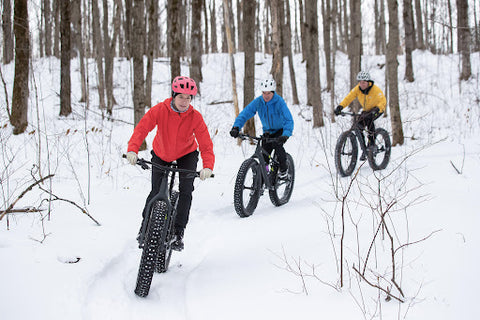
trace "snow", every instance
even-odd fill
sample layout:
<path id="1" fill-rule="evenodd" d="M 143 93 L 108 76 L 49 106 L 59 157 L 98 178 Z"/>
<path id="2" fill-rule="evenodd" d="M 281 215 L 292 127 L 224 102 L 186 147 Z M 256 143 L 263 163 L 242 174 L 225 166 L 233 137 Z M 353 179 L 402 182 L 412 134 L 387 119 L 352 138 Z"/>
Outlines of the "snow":
<path id="1" fill-rule="evenodd" d="M 480 314 L 475 302 L 480 281 L 475 272 L 480 260 L 478 247 L 480 224 L 476 197 L 480 188 L 479 91 L 480 61 L 478 53 L 472 55 L 472 80 L 458 82 L 458 55 L 438 56 L 416 50 L 414 54 L 415 83 L 403 82 L 403 56 L 399 57 L 399 88 L 405 143 L 394 147 L 388 168 L 374 173 L 365 162 L 347 194 L 351 178 L 336 177 L 333 156 L 336 139 L 349 125 L 349 118 L 340 118 L 333 124 L 325 117 L 326 127 L 313 129 L 310 108 L 306 107 L 305 68 L 300 56 L 295 57 L 297 82 L 301 105 L 292 105 L 289 75 L 285 74 L 284 96 L 295 120 L 294 134 L 285 146 L 297 165 L 295 187 L 290 203 L 274 208 L 266 194 L 262 197 L 254 214 L 247 218 L 238 218 L 233 206 L 233 188 L 237 172 L 243 160 L 253 154 L 253 146 L 244 143 L 241 147 L 227 134 L 234 120 L 232 103 L 211 104 L 231 100 L 229 60 L 225 54 L 204 55 L 202 95 L 194 99 L 193 105 L 202 112 L 212 137 L 216 155 L 215 178 L 196 182 L 190 218 L 185 237 L 185 251 L 174 252 L 168 273 L 154 275 L 150 293 L 145 299 L 133 293 L 141 253 L 135 240 L 141 219 L 141 211 L 150 186 L 149 173 L 128 164 L 121 158 L 133 129 L 131 66 L 127 60 L 115 61 L 115 107 L 112 121 L 102 118 L 97 105 L 95 63 L 89 62 L 91 100 L 87 112 L 79 101 L 80 90 L 77 60 L 72 65 L 73 114 L 66 118 L 59 117 L 59 61 L 55 59 L 34 60 L 30 91 L 29 126 L 25 134 L 13 137 L 5 106 L 5 91 L 1 90 L 1 190 L 3 210 L 32 183 L 31 171 L 41 158 L 41 175 L 55 174 L 41 186 L 87 210 L 100 226 L 73 205 L 63 201 L 53 201 L 48 218 L 47 194 L 34 187 L 14 207 L 37 206 L 46 211 L 10 214 L 0 222 L 0 284 L 0 307 L 3 319 L 286 319 L 478 319 Z M 379 220 L 378 184 L 380 180 L 382 207 L 395 203 L 385 218 L 396 248 L 405 245 L 395 253 L 395 278 L 405 296 L 391 284 L 392 270 L 390 241 L 386 232 L 378 234 L 369 257 L 366 279 L 405 301 L 385 301 L 386 294 L 363 281 L 352 268 L 362 269 Z M 158 102 L 170 95 L 168 64 L 156 60 L 152 102 Z M 338 54 L 336 102 L 348 93 L 348 64 L 345 55 Z M 384 89 L 384 70 L 377 67 L 384 57 L 364 57 L 364 68 L 369 70 L 379 86 Z M 341 199 L 346 193 L 343 288 L 340 281 Z M 272 57 L 257 53 L 256 82 L 268 76 Z M 239 99 L 242 104 L 243 54 L 237 54 L 235 58 Z M 15 68 L 12 63 L 2 67 L 10 102 Z M 380 118 L 376 124 L 391 132 L 390 118 Z M 323 98 L 325 111 L 330 113 L 329 96 L 325 91 Z M 182 64 L 182 72 L 188 75 L 188 64 Z M 139 154 L 149 160 L 149 150 Z M 326 79 L 323 65 L 321 79 Z M 256 118 L 257 132 L 261 126 Z M 151 146 L 152 132 L 147 140 Z"/>

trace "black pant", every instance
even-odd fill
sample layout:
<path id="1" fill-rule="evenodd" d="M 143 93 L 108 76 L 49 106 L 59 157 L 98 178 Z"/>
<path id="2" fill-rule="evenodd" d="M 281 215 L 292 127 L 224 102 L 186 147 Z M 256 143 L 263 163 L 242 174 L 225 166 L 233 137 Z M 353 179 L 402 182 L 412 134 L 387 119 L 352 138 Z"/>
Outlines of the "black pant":
<path id="1" fill-rule="evenodd" d="M 360 115 L 360 116 L 357 123 L 360 129 L 367 128 L 367 132 L 368 142 L 369 146 L 374 144 L 374 138 L 375 128 L 374 121 L 380 117 L 383 113 L 374 114 L 374 113 L 367 111 L 368 112 L 363 111 Z"/>
<path id="2" fill-rule="evenodd" d="M 280 171 L 284 171 L 288 168 L 286 160 L 286 152 L 284 148 L 283 143 L 275 142 L 271 142 L 273 143 L 266 143 L 262 146 L 270 155 L 274 148 L 277 156 L 278 162 L 279 160 Z M 283 133 L 283 129 L 280 129 L 280 130 L 274 133 L 275 134 L 270 134 L 270 137 L 275 138 L 280 137 Z M 268 157 L 264 156 L 266 162 L 268 163 Z"/>
<path id="3" fill-rule="evenodd" d="M 177 214 L 175 222 L 175 229 L 179 229 L 183 230 L 187 226 L 192 200 L 192 193 L 194 189 L 194 178 L 187 178 L 184 173 L 179 173 L 179 196 L 177 208 Z M 145 217 L 147 213 L 147 207 L 149 202 L 158 192 L 160 187 L 161 179 L 163 175 L 163 171 L 155 167 L 152 167 L 152 189 L 146 200 L 146 203 L 143 212 L 143 217 Z M 198 151 L 194 151 L 176 160 L 178 167 L 182 169 L 196 170 L 199 155 Z M 160 158 L 152 151 L 152 162 L 163 166 L 171 164 L 165 161 Z"/>

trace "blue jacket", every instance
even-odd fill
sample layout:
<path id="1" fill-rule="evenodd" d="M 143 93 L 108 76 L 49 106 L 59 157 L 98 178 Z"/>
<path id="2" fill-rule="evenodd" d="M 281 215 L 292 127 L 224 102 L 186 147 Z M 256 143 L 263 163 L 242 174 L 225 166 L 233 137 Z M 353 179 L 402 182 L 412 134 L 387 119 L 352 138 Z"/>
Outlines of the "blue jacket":
<path id="1" fill-rule="evenodd" d="M 251 118 L 258 112 L 263 128 L 263 132 L 274 133 L 281 129 L 284 129 L 282 135 L 291 136 L 294 126 L 293 118 L 283 98 L 281 97 L 275 92 L 271 100 L 267 104 L 264 100 L 262 96 L 257 97 L 242 110 L 234 122 L 233 127 L 237 127 L 241 129 L 247 121 Z"/>

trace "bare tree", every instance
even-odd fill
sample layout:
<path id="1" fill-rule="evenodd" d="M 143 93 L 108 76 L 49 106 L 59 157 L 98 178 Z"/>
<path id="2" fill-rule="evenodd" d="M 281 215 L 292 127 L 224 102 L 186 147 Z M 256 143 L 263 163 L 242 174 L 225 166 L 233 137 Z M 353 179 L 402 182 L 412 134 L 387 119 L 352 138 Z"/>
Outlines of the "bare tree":
<path id="1" fill-rule="evenodd" d="M 13 127 L 13 134 L 17 135 L 23 133 L 26 129 L 28 122 L 27 116 L 28 108 L 29 87 L 28 86 L 30 55 L 28 12 L 27 0 L 15 0 L 14 15 L 15 54 L 15 72 L 12 99 L 12 109 L 10 121 Z"/>
<path id="2" fill-rule="evenodd" d="M 84 43 L 82 35 L 82 21 L 81 0 L 72 0 L 72 11 L 71 15 L 72 29 L 72 48 L 78 55 L 80 66 L 81 88 L 81 93 L 80 102 L 85 102 L 87 99 L 86 76 L 85 65 L 85 52 Z"/>
<path id="3" fill-rule="evenodd" d="M 167 33 L 168 33 L 170 46 L 169 44 L 170 67 L 171 69 L 171 81 L 177 76 L 181 74 L 180 62 L 181 48 L 181 33 L 180 18 L 180 14 L 183 9 L 182 2 L 181 0 L 168 0 L 168 16 L 169 20 Z"/>
<path id="4" fill-rule="evenodd" d="M 403 0 L 403 17 L 405 36 L 405 79 L 409 82 L 413 82 L 414 80 L 412 53 L 415 48 L 415 34 L 413 22 L 413 15 L 412 0 Z"/>
<path id="5" fill-rule="evenodd" d="M 350 40 L 348 43 L 348 52 L 350 63 L 350 86 L 353 88 L 357 84 L 356 77 L 357 73 L 361 70 L 362 41 L 361 8 L 361 0 L 350 0 L 350 12 L 353 14 L 350 14 Z"/>
<path id="6" fill-rule="evenodd" d="M 404 137 L 400 112 L 398 86 L 398 65 L 397 56 L 399 44 L 398 11 L 398 7 L 397 0 L 388 0 L 389 24 L 389 37 L 387 45 L 387 54 L 386 59 L 387 63 L 388 83 L 390 116 L 392 127 L 392 146 L 404 144 Z"/>
<path id="7" fill-rule="evenodd" d="M 132 54 L 132 20 L 133 22 L 132 15 L 132 11 L 133 7 L 132 0 L 125 0 L 125 18 L 123 22 L 123 25 L 125 41 L 127 54 L 127 58 L 130 59 Z"/>
<path id="8" fill-rule="evenodd" d="M 46 56 L 51 56 L 52 54 L 52 24 L 51 20 L 52 16 L 51 5 L 51 1 L 49 0 L 43 0 L 42 3 L 43 9 L 43 13 L 42 18 L 44 22 L 44 51 Z"/>
<path id="9" fill-rule="evenodd" d="M 375 0 L 375 51 L 377 55 L 385 54 L 385 0 Z"/>
<path id="10" fill-rule="evenodd" d="M 231 26 L 230 21 L 230 8 L 228 4 L 228 0 L 223 0 L 223 8 L 225 27 L 225 32 L 227 40 L 229 56 L 230 58 L 231 77 L 232 83 L 232 91 L 234 107 L 235 117 L 239 115 L 239 109 L 237 93 L 236 84 L 236 73 L 234 59 L 233 55 L 234 51 L 233 37 L 232 34 L 233 33 L 230 27 Z"/>
<path id="11" fill-rule="evenodd" d="M 424 27 L 423 26 L 422 13 L 421 0 L 415 0 L 415 5 L 416 25 L 416 48 L 417 48 L 421 50 L 425 50 L 424 35 L 423 31 Z"/>
<path id="12" fill-rule="evenodd" d="M 307 100 L 313 107 L 313 127 L 320 127 L 324 125 L 323 116 L 323 109 L 321 97 L 321 93 L 319 67 L 318 19 L 317 12 L 317 0 L 306 0 L 305 3 L 307 42 L 309 43 L 306 58 L 307 56 L 307 81 L 306 85 L 307 89 Z"/>
<path id="13" fill-rule="evenodd" d="M 105 84 L 103 62 L 103 58 L 104 54 L 103 49 L 103 43 L 101 35 L 100 26 L 100 15 L 98 5 L 98 0 L 92 0 L 92 8 L 93 40 L 93 44 L 95 52 L 95 56 L 97 68 L 98 91 L 99 99 L 99 106 L 102 111 L 106 109 L 105 100 Z"/>
<path id="14" fill-rule="evenodd" d="M 331 73 L 332 75 L 331 39 L 331 34 L 332 12 L 331 7 L 330 0 L 322 0 L 322 11 L 323 29 L 324 47 L 326 68 L 327 88 L 326 86 L 327 91 L 330 91 L 332 87 L 331 80 L 332 78 Z"/>
<path id="15" fill-rule="evenodd" d="M 216 22 L 216 17 L 215 0 L 211 0 L 209 5 L 210 11 L 210 15 L 211 35 L 210 39 L 211 43 L 211 52 L 214 53 L 218 52 L 217 41 Z"/>
<path id="16" fill-rule="evenodd" d="M 293 59 L 292 46 L 291 39 L 292 41 L 291 28 L 290 2 L 289 0 L 285 0 L 286 23 L 283 29 L 284 31 L 283 44 L 284 42 L 284 51 L 288 57 L 289 69 L 290 78 L 292 90 L 292 100 L 293 104 L 299 104 L 299 100 L 297 90 L 295 72 Z"/>
<path id="17" fill-rule="evenodd" d="M 255 29 L 251 27 L 255 24 L 255 20 L 256 0 L 244 0 L 243 5 L 243 17 L 244 17 L 242 26 L 243 30 L 244 58 L 244 67 L 245 71 L 244 80 L 244 98 L 243 103 L 244 107 L 254 99 L 255 95 Z M 254 136 L 256 131 L 254 119 L 249 119 L 244 126 L 244 132 L 250 135 Z"/>
<path id="18" fill-rule="evenodd" d="M 133 71 L 134 75 L 133 76 L 134 83 L 133 94 L 134 116 L 134 125 L 136 126 L 145 113 L 144 72 L 143 53 L 144 55 L 144 42 L 143 40 L 145 35 L 144 18 L 144 0 L 133 0 L 133 8 L 132 12 L 133 18 L 133 27 L 132 34 L 136 35 L 131 39 L 132 43 Z"/>
<path id="19" fill-rule="evenodd" d="M 192 0 L 192 14 L 191 41 L 190 39 L 191 49 L 190 76 L 197 82 L 197 86 L 200 90 L 200 84 L 203 80 L 202 69 L 202 39 L 201 24 L 202 4 L 203 0 Z"/>
<path id="20" fill-rule="evenodd" d="M 111 116 L 115 101 L 113 93 L 113 76 L 114 54 L 114 49 L 116 45 L 118 27 L 113 28 L 114 33 L 110 39 L 109 32 L 109 25 L 110 25 L 108 17 L 109 16 L 108 5 L 109 0 L 103 0 L 103 44 L 104 48 L 105 80 L 105 92 L 107 100 L 107 113 Z M 119 25 L 120 15 L 120 8 L 117 1 L 115 1 L 114 4 L 113 23 L 114 26 Z"/>
<path id="21" fill-rule="evenodd" d="M 243 14 L 243 8 L 244 4 L 243 1 L 237 0 L 236 1 L 236 10 L 237 26 L 237 31 L 238 37 L 237 35 L 238 41 L 238 51 L 242 52 L 244 51 L 243 42 L 243 30 L 242 26 Z"/>
<path id="22" fill-rule="evenodd" d="M 70 24 L 71 0 L 61 0 L 61 25 L 60 29 L 61 37 L 61 73 L 60 96 L 60 116 L 66 116 L 70 115 L 72 111 L 71 104 L 71 76 L 70 72 L 71 50 L 71 28 Z"/>
<path id="23" fill-rule="evenodd" d="M 158 1 L 154 0 L 148 0 L 147 4 L 148 30 L 146 46 L 147 66 L 147 72 L 145 84 L 145 104 L 147 108 L 152 107 L 152 101 L 151 94 L 152 90 L 153 68 L 154 55 L 155 49 L 158 44 L 156 40 L 158 39 Z"/>
<path id="24" fill-rule="evenodd" d="M 458 46 L 458 51 L 461 55 L 461 65 L 460 80 L 468 80 L 471 76 L 470 49 L 470 33 L 468 21 L 468 0 L 456 0 L 457 4 L 457 20 L 458 26 L 457 30 Z"/>
<path id="25" fill-rule="evenodd" d="M 282 33 L 283 9 L 283 0 L 271 0 L 271 9 L 270 7 L 272 18 L 272 42 L 273 56 L 272 60 L 271 73 L 273 77 L 277 84 L 276 88 L 276 92 L 281 96 L 283 95 L 283 48 Z"/>
<path id="26" fill-rule="evenodd" d="M 12 8 L 10 0 L 4 0 L 3 3 L 2 24 L 3 32 L 3 63 L 6 64 L 10 63 L 14 58 L 14 48 L 12 26 Z"/>

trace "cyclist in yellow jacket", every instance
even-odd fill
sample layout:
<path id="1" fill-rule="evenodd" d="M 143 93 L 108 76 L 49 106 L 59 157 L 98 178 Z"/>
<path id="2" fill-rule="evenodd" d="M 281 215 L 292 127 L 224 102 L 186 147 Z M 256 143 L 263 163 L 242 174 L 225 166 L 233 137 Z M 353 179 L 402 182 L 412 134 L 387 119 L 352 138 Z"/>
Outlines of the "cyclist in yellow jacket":
<path id="1" fill-rule="evenodd" d="M 359 84 L 355 86 L 336 108 L 334 112 L 338 116 L 343 109 L 355 100 L 357 98 L 363 109 L 358 119 L 358 124 L 362 129 L 366 127 L 368 134 L 368 148 L 374 144 L 374 137 L 373 135 L 375 131 L 374 121 L 384 113 L 386 108 L 386 99 L 381 89 L 376 85 L 374 83 L 369 73 L 365 71 L 360 71 L 357 76 Z M 361 159 L 364 160 L 365 156 L 362 155 Z"/>

